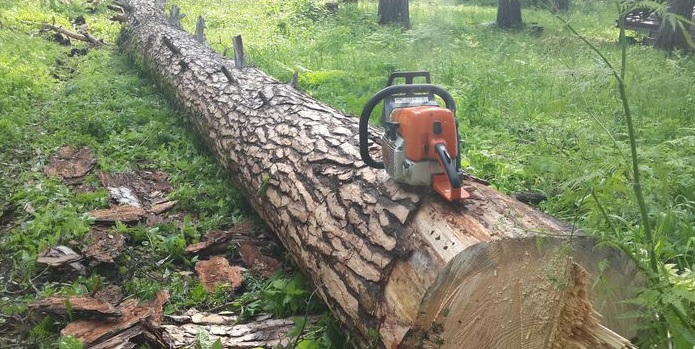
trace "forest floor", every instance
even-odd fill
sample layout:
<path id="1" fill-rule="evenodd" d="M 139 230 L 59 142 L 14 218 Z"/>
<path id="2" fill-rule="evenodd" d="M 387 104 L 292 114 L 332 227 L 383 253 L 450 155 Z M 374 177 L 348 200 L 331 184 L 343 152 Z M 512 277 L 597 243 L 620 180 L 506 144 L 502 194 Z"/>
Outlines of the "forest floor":
<path id="1" fill-rule="evenodd" d="M 215 347 L 216 337 L 192 325 L 208 323 L 255 323 L 259 326 L 242 331 L 266 331 L 265 325 L 282 331 L 286 344 L 303 348 L 350 347 L 349 334 L 342 333 L 301 273 L 216 163 L 193 128 L 165 98 L 139 66 L 116 48 L 120 27 L 106 1 L 60 0 L 23 2 L 0 0 L 0 161 L 0 347 L 80 347 L 72 335 L 101 342 L 134 338 L 145 346 L 158 346 L 162 332 L 151 329 L 171 326 L 172 336 L 188 337 L 197 348 Z M 242 33 L 250 62 L 285 82 L 298 72 L 298 88 L 348 113 L 358 114 L 365 102 L 384 85 L 390 72 L 398 70 L 429 70 L 436 82 L 452 93 L 459 108 L 463 168 L 508 193 L 540 193 L 544 199 L 536 207 L 593 233 L 606 244 L 621 247 L 643 267 L 650 263 L 643 253 L 651 247 L 643 234 L 630 180 L 629 145 L 622 109 L 609 68 L 558 20 L 545 9 L 524 8 L 525 29 L 517 32 L 500 31 L 493 27 L 495 2 L 445 2 L 411 1 L 412 30 L 377 25 L 374 2 L 341 5 L 336 13 L 327 12 L 323 2 L 307 0 L 269 1 L 246 0 L 211 2 L 184 0 L 176 2 L 187 15 L 182 24 L 193 33 L 198 14 L 205 16 L 207 41 L 222 54 L 231 55 L 231 37 Z M 634 45 L 628 48 L 627 72 L 628 94 L 636 119 L 642 175 L 661 269 L 659 288 L 648 290 L 636 301 L 665 316 L 644 328 L 644 344 L 685 343 L 694 336 L 695 265 L 695 151 L 694 61 L 688 55 L 665 55 L 648 46 Z M 613 62 L 621 62 L 612 2 L 576 2 L 565 18 Z M 86 32 L 104 42 L 89 43 L 45 29 L 45 25 Z"/>

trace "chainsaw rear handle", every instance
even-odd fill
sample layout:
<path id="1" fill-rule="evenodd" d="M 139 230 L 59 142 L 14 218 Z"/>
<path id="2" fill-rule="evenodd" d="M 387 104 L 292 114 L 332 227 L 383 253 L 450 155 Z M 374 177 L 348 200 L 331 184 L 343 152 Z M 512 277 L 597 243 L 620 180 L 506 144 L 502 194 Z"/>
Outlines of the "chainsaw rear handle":
<path id="1" fill-rule="evenodd" d="M 446 108 L 450 110 L 456 115 L 456 109 L 453 97 L 443 88 L 436 85 L 428 84 L 400 84 L 386 87 L 375 94 L 365 105 L 360 116 L 359 129 L 359 134 L 360 154 L 363 162 L 369 166 L 374 168 L 383 169 L 384 167 L 383 161 L 374 160 L 369 153 L 368 146 L 368 124 L 370 116 L 374 108 L 382 101 L 388 97 L 397 94 L 427 93 L 439 96 L 445 103 Z M 456 119 L 456 127 L 459 127 Z M 458 136 L 457 143 L 459 143 Z"/>

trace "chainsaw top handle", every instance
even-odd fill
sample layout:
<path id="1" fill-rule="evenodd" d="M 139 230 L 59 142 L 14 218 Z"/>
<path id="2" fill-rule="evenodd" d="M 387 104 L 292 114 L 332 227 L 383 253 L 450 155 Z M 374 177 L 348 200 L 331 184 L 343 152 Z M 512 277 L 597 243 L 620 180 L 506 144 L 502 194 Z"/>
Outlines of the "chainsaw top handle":
<path id="1" fill-rule="evenodd" d="M 455 117 L 456 114 L 456 107 L 453 97 L 445 90 L 440 86 L 429 84 L 400 84 L 386 87 L 375 94 L 365 105 L 360 116 L 359 129 L 359 139 L 360 153 L 362 160 L 369 166 L 374 168 L 383 169 L 384 165 L 383 161 L 374 160 L 369 153 L 368 144 L 368 124 L 370 116 L 374 108 L 382 101 L 388 97 L 398 94 L 402 94 L 405 96 L 417 93 L 425 93 L 437 95 L 444 101 L 447 109 L 451 110 Z"/>

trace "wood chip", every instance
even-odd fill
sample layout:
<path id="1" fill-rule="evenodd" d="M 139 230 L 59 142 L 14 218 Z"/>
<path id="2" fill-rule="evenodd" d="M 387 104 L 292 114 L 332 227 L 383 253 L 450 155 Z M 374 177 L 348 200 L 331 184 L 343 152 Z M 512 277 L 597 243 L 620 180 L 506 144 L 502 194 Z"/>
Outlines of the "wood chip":
<path id="1" fill-rule="evenodd" d="M 179 202 L 176 200 L 167 200 L 165 201 L 159 202 L 152 205 L 149 210 L 152 213 L 156 214 L 160 214 L 166 211 L 167 211 L 177 204 Z"/>
<path id="2" fill-rule="evenodd" d="M 36 301 L 29 304 L 29 309 L 44 312 L 58 314 L 65 314 L 69 313 L 77 315 L 81 314 L 91 316 L 99 315 L 100 316 L 114 317 L 122 315 L 121 311 L 110 304 L 92 297 L 84 296 L 75 296 L 69 297 L 53 296 L 48 298 Z"/>
<path id="3" fill-rule="evenodd" d="M 99 177 L 102 184 L 109 191 L 111 199 L 121 205 L 125 205 L 143 207 L 156 214 L 163 212 L 170 208 L 172 204 L 165 199 L 166 195 L 173 190 L 168 181 L 168 176 L 165 172 L 158 170 L 140 170 L 135 172 L 115 173 L 110 173 L 100 172 Z M 157 208 L 152 207 L 159 204 L 164 205 Z"/>
<path id="4" fill-rule="evenodd" d="M 94 218 L 99 222 L 104 222 L 113 223 L 117 221 L 126 222 L 134 222 L 139 220 L 143 218 L 146 214 L 145 210 L 140 207 L 130 206 L 118 206 L 113 208 L 94 210 L 87 213 Z"/>
<path id="5" fill-rule="evenodd" d="M 243 281 L 243 276 L 242 269 L 237 266 L 231 266 L 226 258 L 222 256 L 214 256 L 207 260 L 199 261 L 195 267 L 201 281 L 208 292 L 213 292 L 219 284 L 228 284 L 234 290 L 240 287 Z"/>

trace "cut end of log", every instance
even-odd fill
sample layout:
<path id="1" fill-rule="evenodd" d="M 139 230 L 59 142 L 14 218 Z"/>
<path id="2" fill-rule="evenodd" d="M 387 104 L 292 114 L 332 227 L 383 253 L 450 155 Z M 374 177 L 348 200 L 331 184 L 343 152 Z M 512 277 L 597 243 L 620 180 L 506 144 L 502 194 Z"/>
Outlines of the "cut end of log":
<path id="1" fill-rule="evenodd" d="M 612 277 L 625 273 L 616 280 L 625 287 L 614 287 L 610 289 L 590 289 L 599 272 L 597 256 L 605 255 L 591 248 L 590 238 L 580 237 L 565 239 L 535 237 L 537 238 L 503 239 L 471 247 L 451 261 L 428 292 L 417 315 L 416 327 L 408 332 L 400 343 L 396 335 L 393 343 L 401 347 L 448 348 L 472 347 L 479 348 L 530 348 L 575 349 L 598 348 L 634 348 L 627 339 L 603 326 L 602 322 L 626 335 L 631 335 L 633 330 L 623 327 L 617 315 L 625 313 L 625 304 L 615 305 L 615 299 L 627 299 L 628 285 L 634 282 L 634 273 L 629 270 L 614 270 Z M 594 304 L 612 304 L 599 309 L 608 315 L 604 318 L 596 311 Z M 620 269 L 622 265 L 615 260 L 608 259 L 612 269 Z M 591 274 L 574 260 L 583 262 L 595 274 Z M 503 338 L 496 335 L 505 332 Z"/>

